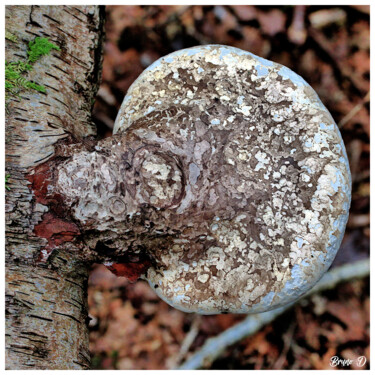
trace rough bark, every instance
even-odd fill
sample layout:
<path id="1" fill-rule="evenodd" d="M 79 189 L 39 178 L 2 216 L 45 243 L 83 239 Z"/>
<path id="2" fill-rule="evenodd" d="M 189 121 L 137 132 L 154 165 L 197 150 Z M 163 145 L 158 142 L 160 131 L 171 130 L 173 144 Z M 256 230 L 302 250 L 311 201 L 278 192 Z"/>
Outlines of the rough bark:
<path id="1" fill-rule="evenodd" d="M 6 41 L 6 61 L 26 60 L 27 54 L 27 43 L 37 37 L 46 37 L 60 47 L 61 51 L 53 51 L 36 62 L 28 78 L 46 87 L 46 94 L 31 90 L 21 92 L 19 97 L 9 100 L 6 121 L 6 173 L 10 175 L 6 198 L 6 369 L 85 369 L 89 367 L 86 289 L 89 265 L 81 260 L 79 246 L 73 242 L 79 230 L 63 216 L 51 211 L 43 198 L 44 177 L 41 168 L 38 181 L 34 177 L 36 168 L 47 161 L 54 162 L 56 144 L 82 142 L 97 133 L 90 117 L 93 100 L 97 90 L 100 76 L 102 31 L 104 13 L 100 8 L 93 6 L 6 6 L 6 30 L 17 37 L 17 42 Z M 52 248 L 56 248 L 52 255 L 48 257 Z"/>

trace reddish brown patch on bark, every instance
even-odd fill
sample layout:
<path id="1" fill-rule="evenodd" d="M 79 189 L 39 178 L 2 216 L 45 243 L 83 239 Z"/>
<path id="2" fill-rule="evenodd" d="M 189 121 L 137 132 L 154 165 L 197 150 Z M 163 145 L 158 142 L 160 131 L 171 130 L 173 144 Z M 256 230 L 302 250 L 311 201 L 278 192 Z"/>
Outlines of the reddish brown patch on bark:
<path id="1" fill-rule="evenodd" d="M 42 253 L 39 258 L 40 261 L 45 261 L 53 249 L 65 242 L 72 241 L 76 236 L 80 234 L 79 228 L 73 223 L 62 219 L 55 216 L 49 212 L 43 215 L 43 219 L 38 225 L 34 227 L 34 233 L 39 237 L 47 239 L 48 244 Z"/>
<path id="2" fill-rule="evenodd" d="M 142 263 L 135 263 L 117 264 L 113 264 L 110 266 L 106 266 L 107 268 L 117 276 L 122 276 L 127 278 L 130 282 L 134 282 L 138 280 L 140 276 L 144 274 L 151 265 L 150 261 L 146 260 Z"/>
<path id="3" fill-rule="evenodd" d="M 31 183 L 31 188 L 35 197 L 36 202 L 45 205 L 49 206 L 49 209 L 56 215 L 63 218 L 67 217 L 68 211 L 66 206 L 64 205 L 63 198 L 60 194 L 56 193 L 54 188 L 54 176 L 53 171 L 56 166 L 58 162 L 58 159 L 53 157 L 49 161 L 38 166 L 34 169 L 34 173 L 28 175 L 28 179 Z M 51 185 L 52 189 L 47 188 Z"/>
<path id="4" fill-rule="evenodd" d="M 49 161 L 38 166 L 34 169 L 34 173 L 28 175 L 28 179 L 31 183 L 31 188 L 33 192 L 36 202 L 48 206 L 49 211 L 43 215 L 41 222 L 34 227 L 34 232 L 36 236 L 47 239 L 48 245 L 43 249 L 39 255 L 38 261 L 45 262 L 53 250 L 58 246 L 65 242 L 71 242 L 76 236 L 80 234 L 79 228 L 67 218 L 67 212 L 61 196 L 53 191 L 48 189 L 49 185 L 53 185 L 53 166 L 56 161 L 55 157 L 49 160 Z"/>
<path id="5" fill-rule="evenodd" d="M 47 205 L 49 203 L 49 199 L 47 199 L 48 186 L 51 182 L 52 176 L 50 165 L 49 163 L 44 163 L 34 168 L 34 174 L 29 174 L 28 179 L 31 183 L 31 187 L 35 196 L 37 202 L 41 204 Z"/>

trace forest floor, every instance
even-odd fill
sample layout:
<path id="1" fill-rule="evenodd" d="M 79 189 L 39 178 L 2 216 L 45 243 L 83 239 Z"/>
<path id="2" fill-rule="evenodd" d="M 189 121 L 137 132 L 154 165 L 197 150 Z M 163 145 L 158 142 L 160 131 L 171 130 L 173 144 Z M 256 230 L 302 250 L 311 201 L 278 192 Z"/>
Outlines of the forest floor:
<path id="1" fill-rule="evenodd" d="M 101 137 L 111 136 L 115 118 L 127 89 L 143 70 L 158 58 L 176 50 L 202 44 L 223 44 L 238 47 L 287 66 L 303 77 L 316 91 L 340 127 L 351 166 L 353 186 L 351 211 L 345 237 L 332 267 L 369 257 L 370 219 L 369 213 L 370 177 L 369 164 L 370 142 L 369 94 L 370 59 L 369 6 L 318 7 L 312 6 L 108 6 L 102 82 L 94 109 L 94 118 Z M 160 300 L 143 280 L 132 284 L 124 278 L 118 278 L 103 266 L 94 265 L 89 282 L 90 344 L 94 369 L 162 369 L 173 368 L 202 346 L 205 341 L 242 320 L 244 315 L 227 315 L 199 316 L 178 311 Z M 210 368 L 219 369 L 329 369 L 331 356 L 354 360 L 349 369 L 359 368 L 356 361 L 359 356 L 366 356 L 367 362 L 361 369 L 369 369 L 369 279 L 347 283 L 304 300 L 253 336 L 229 348 Z M 180 349 L 188 332 L 196 338 L 186 352 Z"/>

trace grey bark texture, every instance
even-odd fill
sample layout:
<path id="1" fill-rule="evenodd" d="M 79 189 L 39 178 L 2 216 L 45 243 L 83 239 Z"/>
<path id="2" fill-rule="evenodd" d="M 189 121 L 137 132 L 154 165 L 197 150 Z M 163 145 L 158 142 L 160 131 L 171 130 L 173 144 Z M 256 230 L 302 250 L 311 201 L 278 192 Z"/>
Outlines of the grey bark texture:
<path id="1" fill-rule="evenodd" d="M 18 37 L 16 42 L 6 40 L 6 61 L 26 61 L 28 42 L 38 37 L 46 37 L 61 48 L 53 51 L 36 62 L 27 78 L 45 87 L 46 94 L 31 90 L 21 92 L 18 98 L 12 98 L 8 104 L 6 120 L 6 173 L 10 175 L 6 201 L 6 369 L 89 369 L 87 295 L 88 263 L 82 260 L 79 246 L 71 241 L 79 231 L 68 219 L 50 212 L 48 205 L 43 199 L 44 175 L 40 172 L 37 183 L 32 177 L 39 166 L 49 161 L 55 163 L 55 145 L 83 142 L 97 133 L 91 118 L 91 108 L 99 84 L 104 14 L 103 9 L 95 6 L 6 6 L 6 31 Z M 56 250 L 48 257 L 52 247 Z"/>

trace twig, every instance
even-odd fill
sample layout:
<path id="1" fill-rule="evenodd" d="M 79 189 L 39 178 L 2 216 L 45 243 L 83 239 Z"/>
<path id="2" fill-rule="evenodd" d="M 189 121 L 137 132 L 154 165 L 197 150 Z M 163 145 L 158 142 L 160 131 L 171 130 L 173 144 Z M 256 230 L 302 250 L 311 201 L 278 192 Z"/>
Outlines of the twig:
<path id="1" fill-rule="evenodd" d="M 293 43 L 300 45 L 304 44 L 306 40 L 307 34 L 305 23 L 306 5 L 297 5 L 294 9 L 294 13 L 292 23 L 290 27 L 288 28 L 287 33 L 289 40 Z"/>
<path id="2" fill-rule="evenodd" d="M 370 98 L 370 91 L 368 91 L 368 92 L 362 101 L 352 108 L 352 109 L 348 114 L 344 116 L 338 124 L 338 127 L 341 128 L 347 123 L 362 109 L 365 104 L 369 102 Z"/>
<path id="3" fill-rule="evenodd" d="M 284 335 L 284 346 L 280 355 L 278 359 L 274 362 L 273 367 L 273 369 L 281 369 L 286 359 L 288 352 L 291 347 L 293 340 L 293 333 L 296 327 L 296 322 L 292 322 L 288 328 L 287 332 Z"/>
<path id="4" fill-rule="evenodd" d="M 174 368 L 179 365 L 179 364 L 185 357 L 195 339 L 199 332 L 199 328 L 201 323 L 201 315 L 195 315 L 195 316 L 192 322 L 190 330 L 185 337 L 183 341 L 179 352 L 176 357 L 171 360 L 169 364 L 169 368 Z"/>
<path id="5" fill-rule="evenodd" d="M 204 345 L 183 364 L 178 369 L 191 369 L 206 368 L 212 364 L 214 360 L 218 358 L 228 347 L 257 332 L 265 325 L 271 322 L 287 310 L 298 301 L 274 310 L 258 314 L 250 315 L 238 324 L 228 329 L 214 338 L 208 339 Z M 309 293 L 305 294 L 303 298 L 311 294 L 334 288 L 337 284 L 357 278 L 363 278 L 369 275 L 369 260 L 365 259 L 354 263 L 344 265 L 333 269 L 325 274 L 315 287 L 311 289 Z"/>

